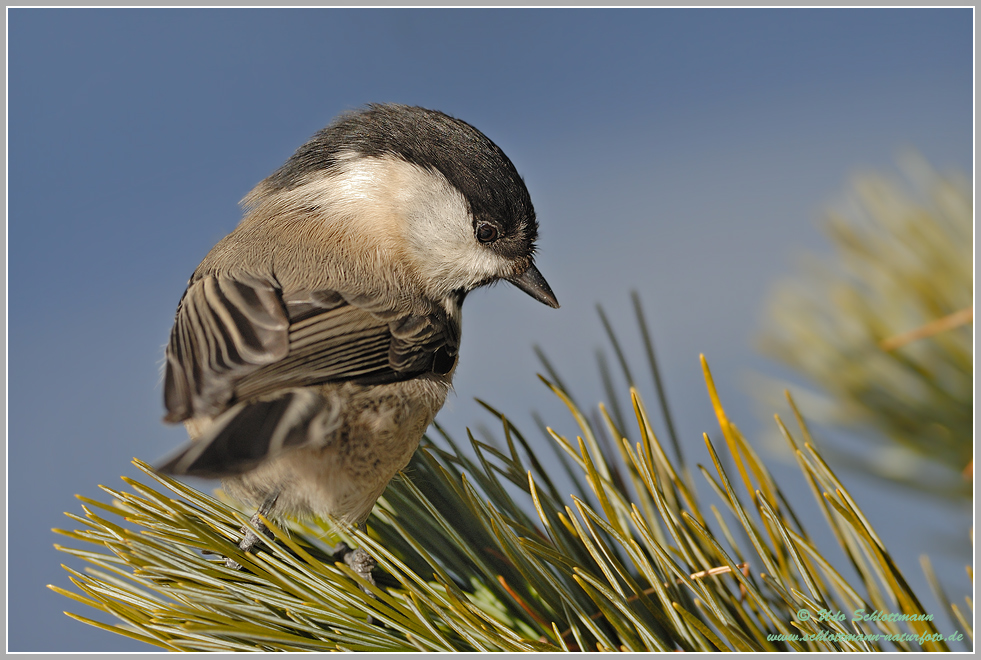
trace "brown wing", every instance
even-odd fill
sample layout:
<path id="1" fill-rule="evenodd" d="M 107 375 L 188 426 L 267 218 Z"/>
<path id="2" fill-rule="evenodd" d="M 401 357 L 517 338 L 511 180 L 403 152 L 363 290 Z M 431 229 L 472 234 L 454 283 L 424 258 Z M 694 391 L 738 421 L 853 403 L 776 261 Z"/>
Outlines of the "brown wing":
<path id="1" fill-rule="evenodd" d="M 459 344 L 459 326 L 436 306 L 428 315 L 364 309 L 374 301 L 345 296 L 333 291 L 300 292 L 284 296 L 273 283 L 218 275 L 204 277 L 192 283 L 182 299 L 168 349 L 165 385 L 166 420 L 176 422 L 198 415 L 216 415 L 238 402 L 288 389 L 350 379 L 364 384 L 400 381 L 430 371 L 447 373 L 455 362 Z"/>
<path id="2" fill-rule="evenodd" d="M 284 358 L 289 352 L 289 323 L 280 293 L 272 283 L 256 280 L 234 279 L 222 276 L 208 276 L 192 282 L 182 298 L 166 352 L 165 403 L 167 410 L 166 421 L 177 422 L 198 415 L 214 415 L 226 408 L 233 396 L 235 383 L 246 375 L 267 364 Z"/>

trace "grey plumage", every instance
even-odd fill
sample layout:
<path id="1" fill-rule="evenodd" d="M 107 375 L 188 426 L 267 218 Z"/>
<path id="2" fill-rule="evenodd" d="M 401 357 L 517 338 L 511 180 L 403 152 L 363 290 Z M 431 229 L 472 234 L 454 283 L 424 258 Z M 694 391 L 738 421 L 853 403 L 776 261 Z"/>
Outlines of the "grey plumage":
<path id="1" fill-rule="evenodd" d="M 406 464 L 448 393 L 460 348 L 462 300 L 472 289 L 504 278 L 542 302 L 557 307 L 553 294 L 533 263 L 538 227 L 528 191 L 511 162 L 496 145 L 469 124 L 434 111 L 395 105 L 378 105 L 343 116 L 314 137 L 244 199 L 246 214 L 237 228 L 213 248 L 192 276 L 179 306 L 166 354 L 165 421 L 186 423 L 192 441 L 158 468 L 167 473 L 222 478 L 225 489 L 270 514 L 331 516 L 361 526 L 392 476 Z"/>

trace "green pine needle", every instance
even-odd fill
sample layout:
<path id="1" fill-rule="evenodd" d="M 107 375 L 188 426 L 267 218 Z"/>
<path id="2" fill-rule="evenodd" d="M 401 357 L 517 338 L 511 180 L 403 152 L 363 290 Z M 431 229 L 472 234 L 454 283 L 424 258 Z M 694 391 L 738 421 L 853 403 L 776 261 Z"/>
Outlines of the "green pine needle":
<path id="1" fill-rule="evenodd" d="M 135 461 L 145 480 L 125 480 L 130 490 L 103 489 L 112 499 L 104 502 L 82 498 L 84 516 L 68 514 L 81 528 L 62 533 L 73 545 L 56 547 L 92 566 L 85 574 L 67 569 L 76 591 L 51 586 L 54 591 L 118 621 L 115 626 L 73 613 L 76 620 L 169 650 L 204 651 L 554 651 L 577 650 L 670 651 L 832 651 L 949 650 L 948 642 L 922 638 L 939 632 L 936 622 L 819 621 L 818 610 L 882 610 L 913 615 L 926 614 L 867 519 L 803 432 L 798 439 L 777 419 L 842 548 L 860 577 L 852 585 L 818 552 L 775 481 L 724 412 L 706 363 L 703 368 L 728 453 L 739 474 L 734 482 L 707 437 L 715 474 L 705 470 L 713 501 L 698 499 L 683 457 L 672 463 L 651 427 L 642 399 L 632 388 L 628 409 L 634 412 L 641 439 L 633 446 L 623 437 L 616 455 L 602 454 L 597 431 L 560 385 L 545 382 L 568 406 L 583 435 L 571 441 L 550 430 L 550 437 L 578 468 L 576 492 L 565 499 L 554 486 L 542 460 L 511 423 L 487 405 L 501 421 L 504 440 L 495 447 L 470 437 L 474 458 L 467 458 L 446 434 L 439 444 L 426 439 L 404 475 L 394 480 L 376 507 L 367 533 L 333 528 L 328 521 L 269 523 L 277 539 L 249 555 L 236 547 L 248 519 L 229 502 L 200 493 Z M 373 587 L 330 554 L 337 536 L 364 547 L 378 562 Z M 847 638 L 856 635 L 913 634 L 924 641 Z M 715 506 L 720 504 L 734 514 L 736 528 L 728 527 Z M 966 629 L 965 618 L 952 603 L 947 611 Z M 734 531 L 740 528 L 749 545 L 736 546 Z M 243 570 L 226 568 L 223 556 L 241 563 Z M 616 428 L 607 415 L 605 433 Z"/>

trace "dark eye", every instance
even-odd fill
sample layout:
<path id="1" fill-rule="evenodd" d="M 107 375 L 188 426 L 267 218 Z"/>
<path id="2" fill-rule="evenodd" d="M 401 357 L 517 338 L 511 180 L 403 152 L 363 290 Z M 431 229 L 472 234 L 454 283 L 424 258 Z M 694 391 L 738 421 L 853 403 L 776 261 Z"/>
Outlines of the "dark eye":
<path id="1" fill-rule="evenodd" d="M 483 243 L 488 243 L 498 239 L 498 230 L 494 225 L 487 223 L 480 223 L 476 229 L 476 236 L 478 240 Z"/>

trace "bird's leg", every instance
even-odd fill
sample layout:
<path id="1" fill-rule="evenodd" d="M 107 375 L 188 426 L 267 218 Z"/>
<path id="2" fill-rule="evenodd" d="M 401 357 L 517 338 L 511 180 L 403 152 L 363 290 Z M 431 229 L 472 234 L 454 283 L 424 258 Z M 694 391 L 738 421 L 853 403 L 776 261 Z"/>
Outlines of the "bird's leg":
<path id="1" fill-rule="evenodd" d="M 344 555 L 344 560 L 346 564 L 360 576 L 372 585 L 376 585 L 372 576 L 372 571 L 378 563 L 361 547 L 359 547 Z M 367 533 L 367 524 L 364 522 L 358 525 L 358 529 L 364 533 Z"/>
<path id="2" fill-rule="evenodd" d="M 259 508 L 255 514 L 250 518 L 250 523 L 254 526 L 265 536 L 271 540 L 276 536 L 269 530 L 261 520 L 261 516 L 267 516 L 278 499 L 279 490 L 267 498 Z M 247 526 L 243 526 L 240 531 L 245 534 L 238 547 L 245 552 L 252 552 L 256 545 L 260 543 L 261 538 Z M 230 558 L 226 558 L 226 566 L 239 571 L 242 567 L 239 563 Z"/>
<path id="3" fill-rule="evenodd" d="M 361 547 L 351 549 L 346 543 L 342 542 L 335 547 L 334 553 L 335 557 L 340 556 L 347 565 L 356 573 L 372 585 L 376 585 L 372 575 L 372 571 L 378 563 Z M 367 533 L 367 525 L 365 521 L 357 525 L 358 530 Z M 363 589 L 367 593 L 371 594 L 367 589 Z"/>
<path id="4" fill-rule="evenodd" d="M 377 585 L 372 576 L 372 571 L 378 563 L 361 547 L 352 549 L 343 540 L 332 550 L 335 561 L 340 558 L 356 573 L 373 586 Z M 367 533 L 367 522 L 357 523 L 357 527 L 361 532 Z M 362 591 L 374 600 L 374 594 L 366 587 L 361 586 Z M 366 621 L 370 625 L 376 625 L 374 617 L 369 614 Z"/>

